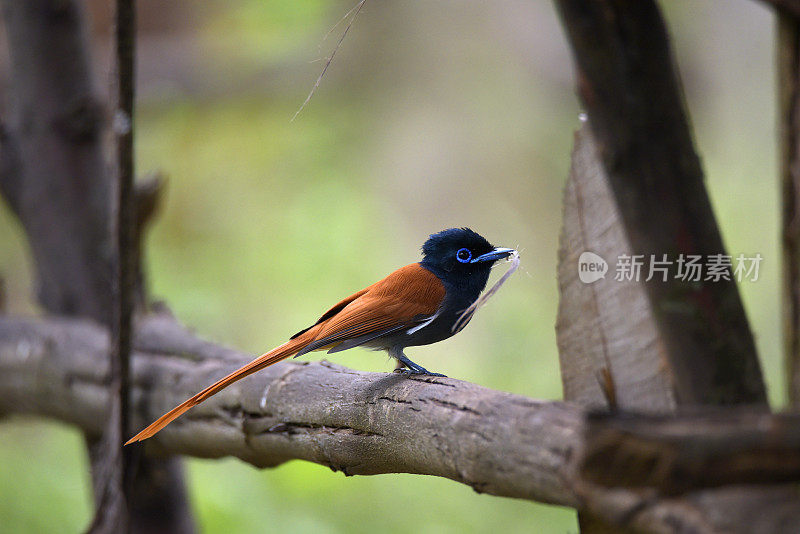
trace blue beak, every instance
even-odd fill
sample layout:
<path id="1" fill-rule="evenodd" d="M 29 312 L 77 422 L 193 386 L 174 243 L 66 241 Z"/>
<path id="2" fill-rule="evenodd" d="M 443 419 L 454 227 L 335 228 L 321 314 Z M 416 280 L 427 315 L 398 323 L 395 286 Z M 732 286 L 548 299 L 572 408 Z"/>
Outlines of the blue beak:
<path id="1" fill-rule="evenodd" d="M 509 248 L 498 247 L 490 252 L 481 255 L 471 260 L 470 263 L 483 262 L 490 261 L 494 261 L 505 258 L 512 254 L 516 250 Z"/>

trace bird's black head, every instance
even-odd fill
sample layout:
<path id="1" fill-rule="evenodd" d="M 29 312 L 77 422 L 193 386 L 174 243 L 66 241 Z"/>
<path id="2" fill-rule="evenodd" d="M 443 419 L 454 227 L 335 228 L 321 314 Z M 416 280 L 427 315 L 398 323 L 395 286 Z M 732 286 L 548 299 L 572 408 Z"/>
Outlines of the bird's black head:
<path id="1" fill-rule="evenodd" d="M 513 250 L 506 248 L 494 247 L 484 238 L 475 232 L 467 228 L 451 228 L 431 235 L 421 248 L 424 256 L 421 264 L 435 274 L 444 282 L 457 287 L 462 287 L 472 293 L 477 289 L 477 294 L 485 287 L 491 268 L 496 261 L 509 256 Z"/>

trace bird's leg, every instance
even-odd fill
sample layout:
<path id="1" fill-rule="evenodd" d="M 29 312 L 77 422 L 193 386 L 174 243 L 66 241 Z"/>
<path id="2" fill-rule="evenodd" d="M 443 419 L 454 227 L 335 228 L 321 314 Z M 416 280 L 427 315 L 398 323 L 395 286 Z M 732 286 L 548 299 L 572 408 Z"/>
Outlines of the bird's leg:
<path id="1" fill-rule="evenodd" d="M 398 361 L 398 365 L 394 372 L 404 374 L 405 376 L 416 375 L 426 375 L 430 376 L 447 377 L 443 374 L 430 372 L 423 367 L 413 362 L 404 355 L 402 349 L 393 349 L 389 351 L 389 355 Z M 404 365 L 406 369 L 402 368 Z"/>

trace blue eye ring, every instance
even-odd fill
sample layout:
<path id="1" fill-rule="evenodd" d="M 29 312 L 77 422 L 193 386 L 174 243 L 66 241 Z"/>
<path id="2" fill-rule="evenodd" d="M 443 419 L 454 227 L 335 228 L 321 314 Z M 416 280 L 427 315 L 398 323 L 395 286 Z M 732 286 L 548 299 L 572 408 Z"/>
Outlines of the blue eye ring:
<path id="1" fill-rule="evenodd" d="M 470 250 L 466 248 L 462 248 L 457 251 L 456 256 L 457 261 L 464 263 L 469 263 L 472 258 L 472 254 Z"/>

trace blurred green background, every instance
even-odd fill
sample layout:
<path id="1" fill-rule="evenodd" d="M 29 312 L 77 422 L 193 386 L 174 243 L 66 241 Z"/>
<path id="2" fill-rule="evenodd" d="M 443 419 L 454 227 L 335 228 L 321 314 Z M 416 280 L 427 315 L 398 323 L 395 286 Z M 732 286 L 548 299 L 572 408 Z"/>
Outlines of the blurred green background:
<path id="1" fill-rule="evenodd" d="M 141 0 L 137 157 L 138 173 L 162 169 L 168 176 L 167 196 L 147 242 L 147 272 L 153 295 L 167 302 L 176 315 L 205 336 L 256 354 L 269 349 L 312 321 L 332 302 L 419 258 L 419 247 L 429 233 L 451 226 L 471 226 L 496 244 L 522 249 L 522 268 L 464 332 L 445 343 L 412 349 L 412 358 L 429 368 L 488 387 L 538 398 L 557 399 L 561 396 L 554 328 L 557 303 L 556 260 L 562 192 L 579 111 L 568 50 L 551 2 L 499 1 L 367 2 L 309 105 L 291 122 L 345 26 L 326 34 L 356 1 L 288 0 L 178 1 Z M 762 253 L 761 278 L 741 285 L 775 407 L 784 403 L 780 349 L 779 279 L 773 17 L 768 9 L 753 1 L 663 1 L 711 194 L 730 254 Z M 295 462 L 262 472 L 235 460 L 186 462 L 196 517 L 204 532 L 433 532 L 578 532 L 572 510 L 476 494 L 470 488 L 444 479 L 406 475 L 345 478 L 321 466 Z M 79 532 L 90 518 L 89 474 L 81 438 L 75 430 L 55 422 L 15 418 L 0 422 L 0 532 Z M 6 280 L 10 313 L 35 314 L 30 258 L 19 226 L 3 204 L 0 208 L 0 272 Z M 98 88 L 108 82 L 108 2 L 89 2 Z M 384 354 L 355 350 L 336 355 L 337 364 L 384 372 L 393 367 Z"/>

